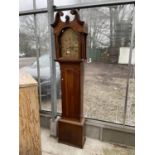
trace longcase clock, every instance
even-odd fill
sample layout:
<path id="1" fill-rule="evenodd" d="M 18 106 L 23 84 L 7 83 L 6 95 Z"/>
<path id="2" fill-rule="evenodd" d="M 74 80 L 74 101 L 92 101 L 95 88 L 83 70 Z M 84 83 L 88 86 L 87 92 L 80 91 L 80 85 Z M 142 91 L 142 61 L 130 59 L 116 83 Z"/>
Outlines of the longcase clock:
<path id="1" fill-rule="evenodd" d="M 78 12 L 75 10 L 71 10 L 70 13 L 75 16 L 71 22 L 69 16 L 66 16 L 66 21 L 64 22 L 61 20 L 61 16 L 63 16 L 63 12 L 57 12 L 56 16 L 55 21 L 52 25 L 54 29 L 55 44 L 56 52 L 56 61 L 59 62 L 61 71 L 61 80 L 62 102 L 62 115 L 58 122 L 58 141 L 79 147 L 83 147 L 85 139 L 85 120 L 83 116 L 83 90 L 84 68 L 84 62 L 86 58 L 86 45 L 87 27 L 84 22 L 80 20 Z"/>

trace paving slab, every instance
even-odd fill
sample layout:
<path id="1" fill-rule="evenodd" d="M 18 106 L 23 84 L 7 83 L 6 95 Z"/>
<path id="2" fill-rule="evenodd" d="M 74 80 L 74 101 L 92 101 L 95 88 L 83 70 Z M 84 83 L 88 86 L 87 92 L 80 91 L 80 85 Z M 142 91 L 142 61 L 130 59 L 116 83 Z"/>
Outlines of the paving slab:
<path id="1" fill-rule="evenodd" d="M 48 129 L 42 128 L 41 131 L 41 135 L 42 151 L 42 155 L 133 155 L 135 154 L 134 147 L 121 147 L 121 146 L 108 143 L 104 142 L 94 139 L 86 137 L 86 141 L 83 149 L 78 148 L 67 145 L 60 143 L 58 143 L 57 138 L 52 137 L 50 136 L 50 132 Z"/>

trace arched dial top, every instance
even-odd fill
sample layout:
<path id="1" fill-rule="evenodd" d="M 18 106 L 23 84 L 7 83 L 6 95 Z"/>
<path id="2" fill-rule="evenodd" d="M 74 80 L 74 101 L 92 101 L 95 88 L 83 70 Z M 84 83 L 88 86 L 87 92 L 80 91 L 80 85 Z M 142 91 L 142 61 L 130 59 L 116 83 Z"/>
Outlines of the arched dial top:
<path id="1" fill-rule="evenodd" d="M 78 33 L 77 33 L 70 28 L 66 28 L 68 29 L 62 30 L 60 38 L 60 42 L 61 48 L 60 46 L 61 56 L 63 58 L 74 59 L 78 59 L 79 57 L 79 37 Z"/>
<path id="2" fill-rule="evenodd" d="M 61 20 L 61 16 L 63 16 L 63 12 L 57 12 L 56 14 L 54 23 L 52 24 L 55 40 L 56 59 L 58 61 L 78 61 L 82 60 L 82 61 L 86 59 L 86 42 L 87 30 L 87 26 L 84 22 L 80 20 L 80 17 L 77 10 L 71 10 L 70 12 L 73 16 L 74 14 L 74 18 L 71 22 L 69 16 L 65 16 L 66 20 L 65 22 Z"/>

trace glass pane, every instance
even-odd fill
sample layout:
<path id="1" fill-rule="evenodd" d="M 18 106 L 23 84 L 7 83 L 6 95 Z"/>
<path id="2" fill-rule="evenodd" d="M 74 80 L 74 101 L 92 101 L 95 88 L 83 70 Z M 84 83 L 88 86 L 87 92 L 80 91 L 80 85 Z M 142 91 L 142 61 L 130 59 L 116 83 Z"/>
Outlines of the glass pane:
<path id="1" fill-rule="evenodd" d="M 37 25 L 37 34 L 39 45 L 40 55 L 43 55 L 49 52 L 49 46 L 50 44 L 49 40 L 48 25 L 48 20 L 47 13 L 43 13 L 45 14 L 38 14 L 36 15 Z"/>
<path id="2" fill-rule="evenodd" d="M 135 64 L 134 60 L 135 54 L 135 49 L 133 49 L 132 56 L 132 63 L 130 68 L 130 72 L 129 85 L 128 94 L 127 107 L 126 122 L 125 121 L 126 125 L 135 126 Z"/>
<path id="3" fill-rule="evenodd" d="M 110 7 L 103 7 L 87 9 L 80 10 L 80 14 L 82 19 L 88 24 L 88 34 L 87 53 L 88 61 L 85 65 L 85 70 L 84 93 L 84 116 L 110 122 L 119 123 L 123 123 L 123 117 L 125 101 L 126 85 L 128 74 L 128 61 L 122 62 L 122 52 L 121 47 L 129 49 L 130 45 L 131 29 L 131 23 L 133 15 L 134 5 L 120 5 L 120 6 Z M 123 51 L 123 57 L 126 57 L 126 53 Z"/>
<path id="4" fill-rule="evenodd" d="M 58 6 L 69 5 L 80 3 L 80 0 L 62 0 L 64 1 L 60 0 L 54 0 L 54 5 Z M 62 4 L 62 2 L 63 2 L 63 3 Z"/>
<path id="5" fill-rule="evenodd" d="M 33 73 L 30 67 L 36 59 L 36 46 L 34 30 L 34 16 L 32 15 L 28 15 L 26 16 L 20 16 L 19 23 L 19 58 L 19 68 L 22 69 L 24 68 L 25 69 L 31 73 L 36 77 L 37 77 L 37 71 L 35 68 Z"/>
<path id="6" fill-rule="evenodd" d="M 93 3 L 97 2 L 101 3 L 99 2 L 103 3 L 105 1 L 103 0 L 94 0 L 96 1 L 88 0 L 63 0 L 63 2 L 62 4 L 62 0 L 54 0 L 54 5 L 58 6 L 69 5 L 77 4 L 84 3 Z M 108 1 L 106 0 L 105 0 L 106 2 Z"/>
<path id="7" fill-rule="evenodd" d="M 19 11 L 32 10 L 33 8 L 33 0 L 19 0 Z"/>
<path id="8" fill-rule="evenodd" d="M 61 86 L 60 73 L 60 68 L 59 63 L 57 63 L 56 68 L 56 73 L 57 79 L 56 77 L 57 81 L 56 79 L 57 89 L 57 112 L 60 113 L 62 112 L 62 105 L 61 92 Z"/>
<path id="9" fill-rule="evenodd" d="M 50 77 L 51 79 L 50 71 L 50 67 L 49 50 L 49 40 L 48 25 L 48 21 L 47 14 L 38 14 L 36 15 L 37 31 L 37 36 L 39 47 L 39 51 L 38 49 L 39 55 L 39 66 L 40 76 L 40 80 L 41 104 L 41 110 L 45 110 L 50 111 L 51 109 L 51 84 Z"/>
<path id="10" fill-rule="evenodd" d="M 36 0 L 36 8 L 38 9 L 43 8 L 47 8 L 47 0 Z"/>

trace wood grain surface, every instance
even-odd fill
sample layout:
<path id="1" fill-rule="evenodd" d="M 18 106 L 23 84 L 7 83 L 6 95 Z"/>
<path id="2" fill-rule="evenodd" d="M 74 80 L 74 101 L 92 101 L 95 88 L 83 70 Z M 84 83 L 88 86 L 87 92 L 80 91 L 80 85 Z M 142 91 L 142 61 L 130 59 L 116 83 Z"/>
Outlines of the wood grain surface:
<path id="1" fill-rule="evenodd" d="M 21 69 L 19 71 L 19 87 L 25 87 L 37 85 L 37 83 L 35 79 L 33 78 L 32 77 L 30 74 L 25 71 Z"/>
<path id="2" fill-rule="evenodd" d="M 86 44 L 87 30 L 87 26 L 84 22 L 80 20 L 80 17 L 77 10 L 71 10 L 70 12 L 73 16 L 74 14 L 74 18 L 71 22 L 69 16 L 65 16 L 66 20 L 65 22 L 61 20 L 61 16 L 65 15 L 61 11 L 56 13 L 55 21 L 52 25 L 54 30 L 55 43 L 56 59 L 59 62 L 61 70 L 61 81 L 62 101 L 62 116 L 58 122 L 58 141 L 72 145 L 82 148 L 84 144 L 85 136 L 85 130 L 83 114 L 83 90 L 84 68 L 83 64 L 86 59 Z M 67 121 L 72 121 L 70 122 Z"/>
<path id="3" fill-rule="evenodd" d="M 41 149 L 40 130 L 40 125 L 39 112 L 38 93 L 37 94 L 38 90 L 35 80 L 32 80 L 32 77 L 31 77 L 26 74 L 20 74 L 21 81 L 22 81 L 19 93 L 19 143 L 20 141 L 19 148 L 19 154 L 22 155 L 41 155 Z"/>

